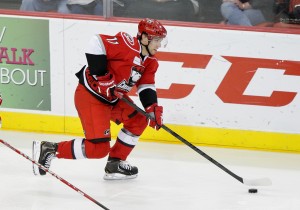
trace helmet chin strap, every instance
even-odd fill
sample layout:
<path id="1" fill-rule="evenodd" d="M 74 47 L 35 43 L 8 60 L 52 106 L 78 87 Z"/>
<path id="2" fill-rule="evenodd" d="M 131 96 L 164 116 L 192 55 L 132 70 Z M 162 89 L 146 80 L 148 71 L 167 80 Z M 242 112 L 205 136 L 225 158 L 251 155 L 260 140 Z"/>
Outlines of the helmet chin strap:
<path id="1" fill-rule="evenodd" d="M 152 56 L 152 55 L 149 50 L 149 46 L 148 48 L 150 42 L 147 43 L 149 44 L 145 46 L 147 51 L 150 56 Z"/>
<path id="2" fill-rule="evenodd" d="M 148 47 L 150 42 L 152 41 L 148 41 L 148 45 L 144 45 L 141 41 L 140 39 L 140 44 L 145 47 L 147 51 L 150 56 L 154 56 L 150 53 L 149 48 L 150 47 Z"/>

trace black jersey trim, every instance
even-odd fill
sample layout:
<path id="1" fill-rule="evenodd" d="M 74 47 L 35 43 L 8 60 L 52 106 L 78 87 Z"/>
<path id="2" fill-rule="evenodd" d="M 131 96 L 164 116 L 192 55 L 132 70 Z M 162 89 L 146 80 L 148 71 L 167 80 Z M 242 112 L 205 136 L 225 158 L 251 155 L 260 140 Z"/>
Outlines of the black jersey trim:
<path id="1" fill-rule="evenodd" d="M 147 88 L 143 90 L 139 93 L 140 100 L 144 108 L 145 108 L 155 103 L 157 103 L 157 95 L 156 91 L 150 88 Z"/>

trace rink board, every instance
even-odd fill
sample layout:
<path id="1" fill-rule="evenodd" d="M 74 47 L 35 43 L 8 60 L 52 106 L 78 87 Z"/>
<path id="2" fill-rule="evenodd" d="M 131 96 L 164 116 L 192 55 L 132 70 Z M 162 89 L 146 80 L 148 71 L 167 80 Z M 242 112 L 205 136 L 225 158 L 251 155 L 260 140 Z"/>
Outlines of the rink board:
<path id="1" fill-rule="evenodd" d="M 269 132 L 231 129 L 214 128 L 179 125 L 167 125 L 167 126 L 189 142 L 195 145 L 201 145 L 217 147 L 223 147 L 249 149 L 286 152 L 299 153 L 300 151 L 299 134 L 292 134 Z M 5 120 L 1 127 L 12 130 L 17 130 L 41 132 L 48 133 L 62 133 L 83 136 L 83 132 L 81 126 L 80 121 L 78 117 L 63 117 L 47 115 L 2 112 L 1 115 Z M 157 132 L 148 127 L 141 137 L 141 141 L 147 141 L 165 143 L 173 143 L 177 144 L 182 142 L 169 133 L 162 129 Z M 113 123 L 111 124 L 112 136 L 115 139 L 121 127 Z"/>
<path id="2" fill-rule="evenodd" d="M 164 122 L 188 140 L 196 144 L 285 151 L 300 152 L 300 98 L 298 93 L 300 89 L 300 64 L 297 52 L 300 45 L 299 33 L 285 33 L 243 30 L 233 30 L 172 25 L 167 23 L 169 44 L 157 54 L 160 66 L 156 76 L 156 86 L 160 103 L 164 108 Z M 74 91 L 78 82 L 74 74 L 85 64 L 84 50 L 91 36 L 98 33 L 115 34 L 120 31 L 125 31 L 135 37 L 137 24 L 133 22 L 101 21 L 46 17 L 42 18 L 1 15 L 0 26 L 1 49 L 0 90 L 4 100 L 0 112 L 3 129 L 10 129 L 75 134 L 83 135 L 74 105 Z M 141 138 L 161 142 L 179 142 L 174 137 L 164 131 L 155 132 L 150 127 Z M 133 89 L 129 96 L 139 105 L 138 97 Z M 118 129 L 112 124 L 112 133 L 115 138 Z M 30 28 L 20 32 L 20 26 Z M 43 31 L 42 35 L 34 36 L 39 31 Z"/>

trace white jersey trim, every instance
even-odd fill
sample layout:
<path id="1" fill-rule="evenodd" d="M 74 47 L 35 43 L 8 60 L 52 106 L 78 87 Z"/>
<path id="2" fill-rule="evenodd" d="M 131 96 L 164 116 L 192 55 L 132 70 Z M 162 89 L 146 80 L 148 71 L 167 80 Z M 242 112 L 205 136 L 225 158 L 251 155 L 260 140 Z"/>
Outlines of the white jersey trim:
<path id="1" fill-rule="evenodd" d="M 86 53 L 96 55 L 106 55 L 106 50 L 102 40 L 100 36 L 101 35 L 94 35 L 90 40 L 87 46 Z"/>
<path id="2" fill-rule="evenodd" d="M 73 149 L 74 155 L 76 159 L 82 159 L 86 158 L 85 156 L 85 152 L 83 151 L 82 142 L 83 144 L 83 139 L 82 139 L 76 138 L 78 139 L 74 139 Z"/>
<path id="3" fill-rule="evenodd" d="M 128 132 L 124 132 L 123 129 L 121 129 L 118 135 L 118 139 L 123 142 L 129 145 L 134 146 L 137 144 L 139 137 L 140 136 L 136 136 L 127 131 Z"/>
<path id="4" fill-rule="evenodd" d="M 155 91 L 156 91 L 156 88 L 154 84 L 142 84 L 144 85 L 139 85 L 137 89 L 138 94 L 144 90 L 147 89 L 151 89 Z"/>

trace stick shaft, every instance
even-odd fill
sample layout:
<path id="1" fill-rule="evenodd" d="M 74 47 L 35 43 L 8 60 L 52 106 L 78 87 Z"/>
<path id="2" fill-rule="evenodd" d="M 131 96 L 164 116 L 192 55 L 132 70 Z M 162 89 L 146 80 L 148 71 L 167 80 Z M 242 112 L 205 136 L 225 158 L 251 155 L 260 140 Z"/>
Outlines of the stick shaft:
<path id="1" fill-rule="evenodd" d="M 6 142 L 0 139 L 0 143 L 2 143 L 3 144 L 17 153 L 30 161 L 34 164 L 38 166 L 40 168 L 53 176 L 59 180 L 63 183 L 88 199 L 93 202 L 97 205 L 106 210 L 110 210 L 109 209 L 90 196 L 79 189 L 67 181 L 50 170 L 46 168 L 42 165 L 38 163 L 34 160 L 28 156 L 12 146 Z"/>
<path id="2" fill-rule="evenodd" d="M 175 132 L 166 126 L 162 124 L 162 128 L 169 133 L 182 142 L 199 154 L 211 162 L 224 171 L 240 182 L 243 183 L 244 183 L 243 178 L 237 175 L 215 160 L 211 157 L 195 146 L 191 143 Z M 122 100 L 135 109 L 142 114 L 148 118 L 152 118 L 151 116 L 135 104 L 124 97 L 121 97 L 121 101 Z"/>
<path id="3" fill-rule="evenodd" d="M 178 134 L 166 126 L 164 125 L 163 124 L 162 128 L 169 133 L 175 137 L 188 146 L 196 152 L 201 155 L 208 160 L 227 173 L 236 179 L 240 182 L 243 183 L 243 178 L 239 176 L 234 173 L 217 161 L 211 157 L 195 146 L 191 143 L 189 142 Z"/>

